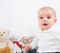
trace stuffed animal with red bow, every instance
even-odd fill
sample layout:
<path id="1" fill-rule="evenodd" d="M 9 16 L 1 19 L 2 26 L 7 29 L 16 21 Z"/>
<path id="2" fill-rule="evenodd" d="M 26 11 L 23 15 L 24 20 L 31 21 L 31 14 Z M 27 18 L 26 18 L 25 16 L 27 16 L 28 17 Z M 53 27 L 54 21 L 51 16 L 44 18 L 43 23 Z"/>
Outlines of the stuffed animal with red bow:
<path id="1" fill-rule="evenodd" d="M 16 53 L 22 53 L 22 47 L 23 47 L 21 43 L 21 42 L 16 39 L 12 41 L 16 49 Z"/>

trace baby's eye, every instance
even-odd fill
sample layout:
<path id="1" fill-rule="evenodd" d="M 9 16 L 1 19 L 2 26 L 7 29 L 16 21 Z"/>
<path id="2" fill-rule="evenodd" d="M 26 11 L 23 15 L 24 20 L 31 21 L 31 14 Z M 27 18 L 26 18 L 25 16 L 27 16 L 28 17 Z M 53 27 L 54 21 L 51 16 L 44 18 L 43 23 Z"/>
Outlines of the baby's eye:
<path id="1" fill-rule="evenodd" d="M 43 19 L 43 17 L 40 17 L 40 19 Z"/>
<path id="2" fill-rule="evenodd" d="M 50 19 L 52 17 L 48 16 L 47 18 Z"/>

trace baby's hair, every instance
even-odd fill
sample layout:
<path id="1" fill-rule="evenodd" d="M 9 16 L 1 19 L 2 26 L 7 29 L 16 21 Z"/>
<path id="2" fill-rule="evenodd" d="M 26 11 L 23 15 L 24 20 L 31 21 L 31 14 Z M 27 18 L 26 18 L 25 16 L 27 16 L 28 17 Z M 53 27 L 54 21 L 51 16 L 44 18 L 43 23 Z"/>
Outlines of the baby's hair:
<path id="1" fill-rule="evenodd" d="M 41 10 L 48 9 L 49 9 L 53 11 L 56 16 L 56 12 L 55 9 L 54 9 L 51 7 L 43 7 L 39 9 L 38 14 Z"/>
<path id="2" fill-rule="evenodd" d="M 43 7 L 40 9 L 50 9 L 55 10 L 51 7 Z"/>

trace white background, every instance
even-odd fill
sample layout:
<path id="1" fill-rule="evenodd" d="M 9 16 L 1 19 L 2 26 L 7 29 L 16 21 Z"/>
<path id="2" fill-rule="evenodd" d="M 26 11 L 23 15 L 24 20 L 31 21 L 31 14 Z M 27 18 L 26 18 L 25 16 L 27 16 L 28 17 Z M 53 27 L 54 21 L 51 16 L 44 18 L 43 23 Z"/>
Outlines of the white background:
<path id="1" fill-rule="evenodd" d="M 33 29 L 37 30 L 37 25 L 36 27 L 37 19 L 37 13 L 39 9 L 40 8 L 44 6 L 49 6 L 55 9 L 57 15 L 58 23 L 59 25 L 60 23 L 60 0 L 0 0 L 0 27 L 8 29 L 14 34 L 16 34 L 20 35 L 25 33 L 32 32 L 35 30 Z M 59 29 L 60 26 L 58 25 L 57 25 Z"/>

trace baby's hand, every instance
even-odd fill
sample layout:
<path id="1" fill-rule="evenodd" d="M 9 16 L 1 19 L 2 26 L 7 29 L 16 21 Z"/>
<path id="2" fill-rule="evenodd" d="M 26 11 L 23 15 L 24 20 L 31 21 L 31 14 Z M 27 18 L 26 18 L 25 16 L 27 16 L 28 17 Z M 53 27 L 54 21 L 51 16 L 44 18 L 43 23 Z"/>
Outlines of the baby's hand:
<path id="1" fill-rule="evenodd" d="M 31 50 L 31 46 L 27 44 L 24 48 L 25 51 L 30 51 Z"/>

